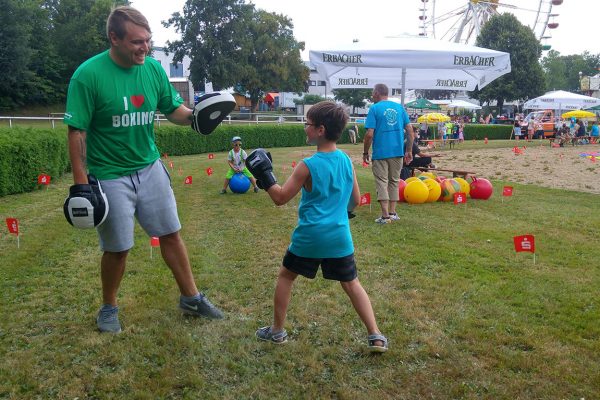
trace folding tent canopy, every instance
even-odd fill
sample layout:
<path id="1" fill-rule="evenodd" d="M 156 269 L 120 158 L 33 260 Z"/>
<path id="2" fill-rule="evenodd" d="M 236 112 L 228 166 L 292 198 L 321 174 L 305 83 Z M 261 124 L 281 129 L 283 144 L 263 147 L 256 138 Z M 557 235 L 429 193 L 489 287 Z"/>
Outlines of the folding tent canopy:
<path id="1" fill-rule="evenodd" d="M 445 106 L 449 108 L 459 108 L 477 110 L 481 109 L 482 107 L 476 104 L 472 103 L 462 100 L 453 100 Z"/>
<path id="2" fill-rule="evenodd" d="M 600 105 L 600 99 L 588 96 L 581 95 L 565 91 L 560 90 L 549 92 L 539 97 L 530 100 L 524 103 L 524 109 L 541 109 L 564 110 L 571 110 L 586 109 Z"/>
<path id="3" fill-rule="evenodd" d="M 373 88 L 376 83 L 384 83 L 390 88 L 402 88 L 402 101 L 404 105 L 404 94 L 407 89 L 472 90 L 484 87 L 495 79 L 511 71 L 510 58 L 508 53 L 457 43 L 446 42 L 417 37 L 384 39 L 374 45 L 361 42 L 329 50 L 313 50 L 309 52 L 310 60 L 321 77 L 328 82 L 333 89 L 350 88 Z"/>

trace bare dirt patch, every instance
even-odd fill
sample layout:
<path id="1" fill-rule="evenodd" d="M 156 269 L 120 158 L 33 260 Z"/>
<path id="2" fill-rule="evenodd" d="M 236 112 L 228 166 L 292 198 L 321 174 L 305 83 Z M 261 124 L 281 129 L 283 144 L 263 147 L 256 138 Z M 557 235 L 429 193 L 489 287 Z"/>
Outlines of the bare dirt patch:
<path id="1" fill-rule="evenodd" d="M 593 153 L 600 152 L 600 145 L 593 145 L 569 146 L 562 148 L 550 148 L 545 142 L 543 146 L 535 143 L 531 144 L 522 141 L 519 146 L 523 154 L 515 154 L 511 148 L 466 150 L 453 150 L 442 153 L 442 157 L 435 158 L 434 162 L 438 168 L 463 170 L 476 172 L 476 176 L 494 180 L 501 180 L 534 185 L 593 193 L 600 193 L 600 156 L 595 163 L 590 158 L 581 156 L 582 153 Z"/>

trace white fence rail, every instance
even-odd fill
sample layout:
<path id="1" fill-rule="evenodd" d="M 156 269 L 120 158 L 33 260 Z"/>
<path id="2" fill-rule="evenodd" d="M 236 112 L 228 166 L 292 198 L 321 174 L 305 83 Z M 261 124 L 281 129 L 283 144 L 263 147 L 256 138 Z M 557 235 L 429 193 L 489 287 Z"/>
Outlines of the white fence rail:
<path id="1" fill-rule="evenodd" d="M 268 123 L 293 124 L 302 124 L 306 122 L 305 116 L 301 115 L 279 114 L 243 113 L 232 113 L 221 123 L 230 125 L 237 124 L 255 125 Z M 0 125 L 1 127 L 6 120 L 10 129 L 20 121 L 29 122 L 39 121 L 37 122 L 48 122 L 54 130 L 58 126 L 63 128 L 62 124 L 64 113 L 51 113 L 46 117 L 34 117 L 0 116 Z M 156 114 L 155 118 L 155 122 L 159 127 L 162 122 L 169 122 L 163 114 Z M 349 123 L 364 122 L 364 117 L 351 117 Z"/>

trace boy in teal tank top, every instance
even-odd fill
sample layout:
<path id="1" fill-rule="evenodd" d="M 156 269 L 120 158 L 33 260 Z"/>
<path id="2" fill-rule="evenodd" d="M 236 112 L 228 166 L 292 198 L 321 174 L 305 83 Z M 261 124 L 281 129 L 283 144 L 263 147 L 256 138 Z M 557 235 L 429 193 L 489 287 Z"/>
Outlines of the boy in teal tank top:
<path id="1" fill-rule="evenodd" d="M 375 352 L 387 351 L 387 340 L 378 329 L 369 297 L 357 278 L 354 250 L 349 224 L 349 212 L 359 204 L 360 192 L 353 166 L 348 156 L 337 148 L 336 143 L 347 123 L 348 117 L 344 109 L 332 102 L 324 101 L 310 108 L 305 126 L 307 143 L 317 145 L 317 153 L 299 162 L 289 179 L 281 186 L 276 183 L 268 153 L 259 148 L 249 155 L 247 165 L 250 171 L 256 178 L 259 186 L 265 189 L 276 205 L 287 204 L 300 190 L 302 194 L 298 212 L 298 223 L 292 235 L 291 243 L 285 255 L 278 276 L 274 298 L 274 325 L 258 329 L 256 335 L 259 339 L 279 344 L 288 341 L 284 324 L 293 284 L 298 274 L 313 280 L 320 265 L 324 279 L 339 281 L 368 331 L 368 347 Z"/>

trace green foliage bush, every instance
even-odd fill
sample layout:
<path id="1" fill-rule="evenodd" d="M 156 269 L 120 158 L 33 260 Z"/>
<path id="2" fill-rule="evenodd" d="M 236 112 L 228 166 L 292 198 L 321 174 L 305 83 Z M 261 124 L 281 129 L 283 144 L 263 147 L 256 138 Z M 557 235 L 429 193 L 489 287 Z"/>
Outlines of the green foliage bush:
<path id="1" fill-rule="evenodd" d="M 54 179 L 65 173 L 70 167 L 67 145 L 67 138 L 65 130 L 59 129 L 45 129 L 23 128 L 0 128 L 0 196 L 31 191 L 38 187 L 37 180 L 38 175 L 42 173 L 48 174 Z"/>
<path id="2" fill-rule="evenodd" d="M 231 147 L 231 138 L 239 135 L 242 139 L 243 147 L 247 149 L 281 147 L 291 147 L 302 146 L 306 144 L 306 137 L 303 124 L 265 124 L 231 125 L 222 124 L 210 135 L 201 135 L 187 127 L 175 126 L 163 126 L 156 129 L 156 141 L 161 154 L 176 155 L 186 155 L 210 152 L 228 151 Z M 345 129 L 338 143 L 349 143 L 349 138 Z"/>
<path id="3" fill-rule="evenodd" d="M 490 140 L 496 140 L 500 139 L 509 140 L 513 129 L 512 125 L 480 124 L 465 124 L 464 126 L 463 135 L 465 140 L 471 140 L 473 139 L 482 140 L 486 137 Z M 437 129 L 437 124 L 429 124 L 430 135 L 433 134 L 435 138 L 438 138 Z M 414 131 L 419 132 L 419 124 L 412 124 Z"/>

